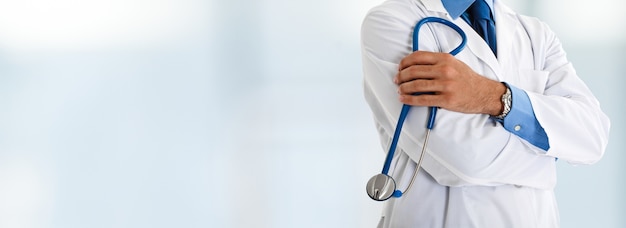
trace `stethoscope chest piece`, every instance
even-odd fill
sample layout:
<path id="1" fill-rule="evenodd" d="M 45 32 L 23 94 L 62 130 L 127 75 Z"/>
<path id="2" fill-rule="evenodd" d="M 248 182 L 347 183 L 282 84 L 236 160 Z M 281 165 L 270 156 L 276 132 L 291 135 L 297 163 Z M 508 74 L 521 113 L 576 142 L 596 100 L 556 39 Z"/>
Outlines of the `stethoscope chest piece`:
<path id="1" fill-rule="evenodd" d="M 384 201 L 392 197 L 396 191 L 396 184 L 393 178 L 387 175 L 383 174 L 377 174 L 371 178 L 368 182 L 366 186 L 366 191 L 370 198 L 377 201 Z"/>

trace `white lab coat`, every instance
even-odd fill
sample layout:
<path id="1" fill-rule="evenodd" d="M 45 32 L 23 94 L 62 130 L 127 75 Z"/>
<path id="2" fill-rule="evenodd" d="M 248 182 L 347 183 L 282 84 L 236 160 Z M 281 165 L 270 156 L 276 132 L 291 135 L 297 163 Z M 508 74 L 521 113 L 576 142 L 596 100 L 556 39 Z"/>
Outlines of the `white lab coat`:
<path id="1" fill-rule="evenodd" d="M 490 79 L 506 82 L 527 92 L 538 120 L 548 136 L 550 148 L 547 152 L 510 133 L 486 115 L 458 113 L 440 109 L 429 142 L 421 173 L 410 192 L 403 197 L 387 201 L 380 227 L 558 227 L 559 221 L 553 190 L 556 182 L 555 157 L 573 164 L 592 164 L 601 158 L 607 145 L 610 122 L 600 108 L 597 100 L 576 73 L 555 35 L 546 25 L 535 18 L 518 15 L 499 1 L 494 2 L 498 52 L 498 59 L 493 55 L 490 48 L 474 30 L 460 18 L 453 20 L 447 13 L 440 0 L 388 0 L 368 13 L 362 25 L 362 49 L 365 97 L 372 110 L 384 150 L 391 139 L 402 104 L 398 102 L 397 86 L 391 81 L 398 71 L 398 62 L 411 52 L 413 27 L 419 19 L 430 16 L 451 20 L 465 31 L 468 40 L 466 48 L 456 56 L 478 73 Z M 405 189 L 413 172 L 424 139 L 427 108 L 413 106 L 405 123 L 399 144 L 400 152 L 396 154 L 391 172 L 401 191 Z M 460 43 L 460 38 L 455 31 L 439 24 L 431 23 L 421 27 L 419 50 L 449 52 Z"/>

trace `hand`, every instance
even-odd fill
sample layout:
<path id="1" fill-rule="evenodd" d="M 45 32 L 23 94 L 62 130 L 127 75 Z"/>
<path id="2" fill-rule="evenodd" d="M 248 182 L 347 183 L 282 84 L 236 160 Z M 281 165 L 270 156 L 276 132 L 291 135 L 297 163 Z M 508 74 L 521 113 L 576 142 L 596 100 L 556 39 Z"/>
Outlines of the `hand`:
<path id="1" fill-rule="evenodd" d="M 500 99 L 505 92 L 506 88 L 502 83 L 484 77 L 474 72 L 471 68 L 448 53 L 440 53 L 417 51 L 405 57 L 399 64 L 399 72 L 394 79 L 394 82 L 399 85 L 398 92 L 402 103 L 415 106 L 434 106 L 443 108 L 452 111 L 467 113 L 479 113 L 493 115 L 499 115 L 502 111 L 503 107 Z M 412 95 L 418 92 L 431 92 L 434 94 Z"/>

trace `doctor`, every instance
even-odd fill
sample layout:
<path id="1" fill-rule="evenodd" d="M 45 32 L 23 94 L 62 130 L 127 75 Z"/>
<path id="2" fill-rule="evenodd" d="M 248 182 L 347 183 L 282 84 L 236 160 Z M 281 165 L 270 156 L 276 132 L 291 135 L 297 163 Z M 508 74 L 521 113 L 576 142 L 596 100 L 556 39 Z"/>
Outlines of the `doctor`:
<path id="1" fill-rule="evenodd" d="M 593 94 L 577 75 L 555 35 L 547 25 L 535 18 L 519 15 L 497 0 L 388 0 L 369 11 L 362 25 L 362 51 L 365 97 L 372 111 L 383 146 L 389 145 L 402 104 L 414 105 L 405 123 L 390 175 L 395 178 L 399 189 L 405 189 L 414 171 L 424 137 L 428 106 L 440 107 L 427 149 L 422 168 L 411 190 L 401 197 L 387 201 L 378 227 L 559 227 L 559 215 L 553 190 L 556 183 L 555 160 L 576 164 L 592 164 L 601 158 L 606 148 L 610 123 Z M 418 20 L 429 16 L 442 18 L 452 21 L 464 30 L 468 38 L 467 47 L 456 56 L 444 54 L 460 44 L 460 39 L 454 30 L 434 23 L 421 28 L 419 51 L 411 53 L 413 27 Z M 481 30 L 475 21 L 481 18 L 487 14 L 487 29 Z M 432 95 L 412 96 L 416 92 L 436 92 Z"/>

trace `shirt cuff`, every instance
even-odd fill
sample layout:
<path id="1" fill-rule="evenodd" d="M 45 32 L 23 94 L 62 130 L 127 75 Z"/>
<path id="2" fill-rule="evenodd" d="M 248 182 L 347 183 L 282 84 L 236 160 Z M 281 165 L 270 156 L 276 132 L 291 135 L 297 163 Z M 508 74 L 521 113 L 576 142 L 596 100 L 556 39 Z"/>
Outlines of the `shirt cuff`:
<path id="1" fill-rule="evenodd" d="M 550 147 L 548 137 L 545 131 L 536 118 L 530 99 L 525 91 L 507 84 L 511 91 L 512 100 L 510 112 L 508 114 L 501 122 L 506 130 L 516 135 L 537 147 L 542 149 L 547 152 Z"/>

